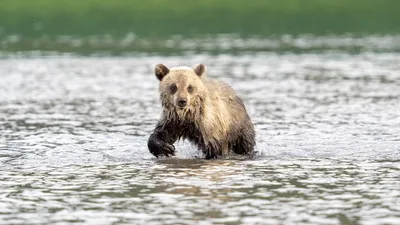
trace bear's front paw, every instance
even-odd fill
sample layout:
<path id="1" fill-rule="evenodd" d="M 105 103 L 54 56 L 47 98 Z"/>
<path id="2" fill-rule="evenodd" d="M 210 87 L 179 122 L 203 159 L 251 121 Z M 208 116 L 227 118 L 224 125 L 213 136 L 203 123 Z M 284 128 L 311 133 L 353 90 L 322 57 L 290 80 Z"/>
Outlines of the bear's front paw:
<path id="1" fill-rule="evenodd" d="M 158 137 L 154 134 L 152 134 L 149 138 L 148 142 L 148 146 L 150 153 L 152 153 L 155 157 L 164 156 L 170 157 L 175 155 L 175 147 L 172 145 L 164 141 Z"/>

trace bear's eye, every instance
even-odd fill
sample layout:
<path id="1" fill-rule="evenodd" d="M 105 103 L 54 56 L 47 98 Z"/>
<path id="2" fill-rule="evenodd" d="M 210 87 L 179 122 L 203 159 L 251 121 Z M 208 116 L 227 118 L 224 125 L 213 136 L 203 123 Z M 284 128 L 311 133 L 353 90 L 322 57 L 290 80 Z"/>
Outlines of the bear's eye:
<path id="1" fill-rule="evenodd" d="M 187 89 L 189 93 L 192 93 L 194 89 L 192 85 L 189 85 Z"/>
<path id="2" fill-rule="evenodd" d="M 170 87 L 170 91 L 173 95 L 177 90 L 177 88 L 176 84 L 172 84 Z"/>

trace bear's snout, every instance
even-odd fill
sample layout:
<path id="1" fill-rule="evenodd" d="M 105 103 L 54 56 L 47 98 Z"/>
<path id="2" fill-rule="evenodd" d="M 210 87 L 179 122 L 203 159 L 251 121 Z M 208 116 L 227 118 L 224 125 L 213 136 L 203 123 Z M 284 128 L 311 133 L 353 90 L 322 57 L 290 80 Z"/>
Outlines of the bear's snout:
<path id="1" fill-rule="evenodd" d="M 183 98 L 180 98 L 177 102 L 178 107 L 182 108 L 186 107 L 187 103 L 187 99 Z"/>

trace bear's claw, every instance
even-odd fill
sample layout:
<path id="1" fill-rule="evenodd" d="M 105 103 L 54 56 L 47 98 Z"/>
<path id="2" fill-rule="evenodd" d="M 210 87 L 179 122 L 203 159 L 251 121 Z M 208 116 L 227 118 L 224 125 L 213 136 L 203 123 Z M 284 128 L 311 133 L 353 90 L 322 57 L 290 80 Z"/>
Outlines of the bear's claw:
<path id="1" fill-rule="evenodd" d="M 162 154 L 163 152 L 166 156 L 170 157 L 175 155 L 175 148 L 174 146 L 167 143 L 165 143 L 165 144 L 162 148 Z"/>

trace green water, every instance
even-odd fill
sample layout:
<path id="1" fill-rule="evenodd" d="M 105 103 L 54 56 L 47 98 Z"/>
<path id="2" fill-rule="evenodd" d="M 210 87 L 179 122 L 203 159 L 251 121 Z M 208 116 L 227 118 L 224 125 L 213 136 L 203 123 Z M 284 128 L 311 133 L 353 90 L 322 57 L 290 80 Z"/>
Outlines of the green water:
<path id="1" fill-rule="evenodd" d="M 351 1 L 339 0 L 335 1 L 331 0 L 323 1 L 319 0 L 303 1 L 298 0 L 282 1 L 275 0 L 267 1 L 244 1 L 236 0 L 232 1 L 224 0 L 215 1 L 155 0 L 145 1 L 135 0 L 131 1 L 123 0 L 110 1 L 78 0 L 63 1 L 45 0 L 28 1 L 18 0 L 0 0 L 0 50 L 10 52 L 30 50 L 91 53 L 100 51 L 115 52 L 166 52 L 177 51 L 175 46 L 169 47 L 160 45 L 159 41 L 193 38 L 202 40 L 222 34 L 234 34 L 242 38 L 276 38 L 285 35 L 297 36 L 307 34 L 316 36 L 337 35 L 345 35 L 349 34 L 357 36 L 374 35 L 394 35 L 400 33 L 400 17 L 398 13 L 400 6 L 400 1 L 394 0 L 357 0 Z M 115 44 L 121 42 L 125 44 Z"/>

